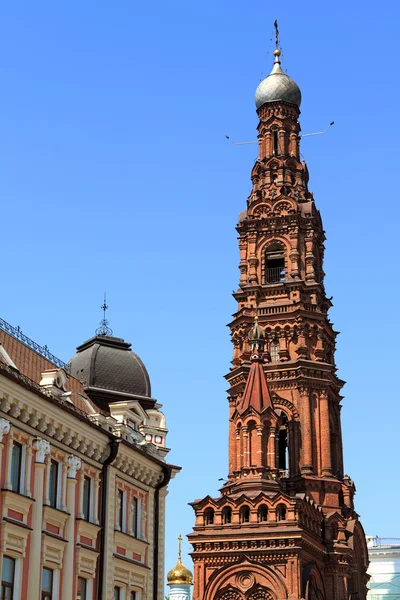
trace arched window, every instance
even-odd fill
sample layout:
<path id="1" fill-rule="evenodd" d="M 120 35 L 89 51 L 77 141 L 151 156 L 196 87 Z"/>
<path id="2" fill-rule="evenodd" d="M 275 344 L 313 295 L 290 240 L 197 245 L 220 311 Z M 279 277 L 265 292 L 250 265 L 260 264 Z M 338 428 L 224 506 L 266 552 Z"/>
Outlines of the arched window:
<path id="1" fill-rule="evenodd" d="M 224 507 L 223 511 L 222 512 L 222 520 L 223 524 L 230 524 L 232 521 L 232 511 L 230 507 Z"/>
<path id="2" fill-rule="evenodd" d="M 286 520 L 286 508 L 285 506 L 281 504 L 282 505 L 278 505 L 277 510 L 277 521 L 282 521 Z"/>
<path id="3" fill-rule="evenodd" d="M 271 361 L 274 362 L 279 361 L 279 342 L 275 341 L 272 341 L 270 345 L 270 353 Z"/>
<path id="4" fill-rule="evenodd" d="M 248 523 L 250 520 L 250 510 L 248 506 L 243 506 L 240 511 L 240 522 L 243 523 Z"/>
<path id="5" fill-rule="evenodd" d="M 285 281 L 285 263 L 284 248 L 279 244 L 275 243 L 270 245 L 265 252 L 265 283 L 277 283 Z"/>
<path id="6" fill-rule="evenodd" d="M 266 522 L 268 519 L 268 507 L 265 505 L 261 505 L 258 509 L 258 522 Z"/>
<path id="7" fill-rule="evenodd" d="M 210 525 L 214 524 L 214 510 L 211 508 L 207 508 L 204 512 L 204 524 L 206 525 Z"/>

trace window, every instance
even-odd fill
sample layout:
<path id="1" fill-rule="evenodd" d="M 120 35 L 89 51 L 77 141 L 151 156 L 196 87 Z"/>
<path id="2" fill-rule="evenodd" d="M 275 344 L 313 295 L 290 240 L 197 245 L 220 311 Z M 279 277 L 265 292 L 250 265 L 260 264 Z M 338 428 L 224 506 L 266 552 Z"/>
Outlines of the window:
<path id="1" fill-rule="evenodd" d="M 207 508 L 204 513 L 204 521 L 205 525 L 212 525 L 214 522 L 214 510 L 211 508 Z"/>
<path id="2" fill-rule="evenodd" d="M 119 528 L 120 532 L 124 530 L 124 492 L 118 488 L 117 492 L 118 510 L 118 514 L 117 521 Z"/>
<path id="3" fill-rule="evenodd" d="M 78 576 L 77 595 L 77 600 L 88 600 L 88 590 L 87 581 L 85 578 L 79 577 Z"/>
<path id="4" fill-rule="evenodd" d="M 117 586 L 115 586 L 114 589 L 114 596 L 113 600 L 122 600 L 121 595 L 121 588 Z"/>
<path id="5" fill-rule="evenodd" d="M 51 460 L 50 468 L 49 481 L 49 496 L 50 506 L 56 508 L 57 506 L 58 482 L 59 465 L 57 461 Z"/>
<path id="6" fill-rule="evenodd" d="M 248 523 L 250 520 L 250 510 L 248 506 L 243 506 L 240 511 L 240 517 L 241 523 Z"/>
<path id="7" fill-rule="evenodd" d="M 41 600 L 53 600 L 53 570 L 43 567 L 42 572 L 42 587 Z"/>
<path id="8" fill-rule="evenodd" d="M 286 507 L 283 505 L 279 505 L 277 508 L 277 521 L 281 521 L 286 520 Z"/>
<path id="9" fill-rule="evenodd" d="M 139 533 L 138 528 L 138 515 L 139 507 L 138 498 L 134 497 L 133 499 L 132 512 L 132 535 L 137 538 Z"/>
<path id="10" fill-rule="evenodd" d="M 285 281 L 285 261 L 283 248 L 279 244 L 275 243 L 269 247 L 265 253 L 265 283 L 277 283 Z"/>
<path id="11" fill-rule="evenodd" d="M 12 449 L 11 474 L 11 480 L 12 490 L 16 492 L 21 493 L 22 483 L 21 479 L 22 469 L 22 445 L 14 441 Z"/>
<path id="12" fill-rule="evenodd" d="M 266 522 L 268 519 L 268 507 L 265 505 L 261 505 L 258 510 L 258 522 Z"/>
<path id="13" fill-rule="evenodd" d="M 279 131 L 275 130 L 273 132 L 273 154 L 276 155 L 278 154 L 278 132 Z"/>
<path id="14" fill-rule="evenodd" d="M 232 511 L 230 507 L 225 507 L 222 512 L 222 518 L 223 524 L 230 524 L 232 519 Z"/>
<path id="15" fill-rule="evenodd" d="M 91 480 L 88 476 L 84 476 L 83 485 L 83 502 L 82 507 L 83 517 L 86 521 L 90 521 L 90 517 L 91 487 Z"/>
<path id="16" fill-rule="evenodd" d="M 285 416 L 279 429 L 278 440 L 278 467 L 280 471 L 287 471 L 288 467 L 288 441 L 287 424 L 287 420 L 286 416 Z"/>
<path id="17" fill-rule="evenodd" d="M 272 362 L 277 361 L 279 361 L 279 342 L 275 341 L 273 341 L 270 346 L 270 354 L 271 360 Z"/>
<path id="18" fill-rule="evenodd" d="M 2 574 L 1 591 L 0 600 L 13 600 L 15 569 L 15 559 L 4 555 L 2 565 Z"/>
<path id="19" fill-rule="evenodd" d="M 136 600 L 136 592 L 134 591 L 133 590 L 130 594 L 130 600 Z"/>

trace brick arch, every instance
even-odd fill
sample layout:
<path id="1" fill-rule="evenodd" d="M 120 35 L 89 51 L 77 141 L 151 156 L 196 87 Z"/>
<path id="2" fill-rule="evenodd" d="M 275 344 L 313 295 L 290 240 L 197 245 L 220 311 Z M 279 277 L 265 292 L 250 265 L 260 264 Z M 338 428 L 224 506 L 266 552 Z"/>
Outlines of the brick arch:
<path id="1" fill-rule="evenodd" d="M 243 595 L 236 589 L 230 586 L 226 588 L 221 590 L 215 598 L 215 600 L 243 600 Z"/>
<path id="2" fill-rule="evenodd" d="M 247 600 L 275 600 L 276 596 L 269 589 L 261 587 L 262 586 L 257 586 L 256 590 L 251 590 L 246 597 Z"/>
<path id="3" fill-rule="evenodd" d="M 306 600 L 325 600 L 326 596 L 323 578 L 319 569 L 315 562 L 306 566 L 303 570 L 303 587 L 304 585 L 303 597 Z"/>
<path id="4" fill-rule="evenodd" d="M 284 251 L 288 252 L 291 250 L 289 240 L 285 237 L 281 235 L 272 235 L 258 245 L 258 252 L 264 253 L 268 247 L 273 244 L 278 244 L 282 245 Z"/>
<path id="5" fill-rule="evenodd" d="M 285 412 L 288 417 L 288 420 L 293 419 L 296 421 L 300 421 L 299 413 L 295 407 L 290 401 L 275 394 L 274 393 L 272 399 L 275 408 L 281 408 Z"/>
<path id="6" fill-rule="evenodd" d="M 203 600 L 211 600 L 220 599 L 218 595 L 223 589 L 227 590 L 232 589 L 237 590 L 237 586 L 243 572 L 250 572 L 254 579 L 254 585 L 259 589 L 267 590 L 271 595 L 271 599 L 279 598 L 280 600 L 284 600 L 289 596 L 285 584 L 280 575 L 269 567 L 255 563 L 243 555 L 242 560 L 234 565 L 229 565 L 213 573 L 207 585 Z M 251 592 L 255 589 L 254 587 L 246 595 Z M 238 598 L 245 597 L 239 595 Z"/>

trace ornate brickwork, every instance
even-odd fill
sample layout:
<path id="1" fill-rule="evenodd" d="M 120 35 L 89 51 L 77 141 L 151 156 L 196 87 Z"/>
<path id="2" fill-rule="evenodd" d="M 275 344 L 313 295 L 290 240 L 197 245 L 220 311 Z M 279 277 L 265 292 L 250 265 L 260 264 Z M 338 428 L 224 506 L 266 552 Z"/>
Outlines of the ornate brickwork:
<path id="1" fill-rule="evenodd" d="M 323 263 L 325 237 L 320 215 L 308 186 L 309 175 L 306 164 L 300 157 L 299 105 L 278 99 L 266 102 L 258 108 L 259 156 L 251 172 L 252 190 L 238 224 L 240 260 L 239 288 L 234 294 L 238 307 L 230 326 L 234 350 L 231 370 L 226 376 L 229 386 L 230 429 L 229 434 L 229 474 L 218 498 L 207 497 L 192 504 L 196 514 L 194 532 L 189 536 L 195 568 L 194 600 L 274 600 L 285 598 L 300 598 L 324 600 L 355 597 L 365 600 L 368 562 L 363 531 L 353 506 L 354 484 L 343 472 L 340 408 L 342 381 L 337 377 L 334 356 L 336 334 L 328 317 L 331 304 L 325 293 Z"/>

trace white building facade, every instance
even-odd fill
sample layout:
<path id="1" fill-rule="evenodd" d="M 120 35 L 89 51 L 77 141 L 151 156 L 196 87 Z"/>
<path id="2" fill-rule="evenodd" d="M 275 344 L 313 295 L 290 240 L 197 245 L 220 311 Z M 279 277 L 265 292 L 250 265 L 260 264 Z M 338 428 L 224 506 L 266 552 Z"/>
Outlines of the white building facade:
<path id="1" fill-rule="evenodd" d="M 370 575 L 368 598 L 370 600 L 400 600 L 400 538 L 383 538 L 367 536 L 367 543 L 370 562 L 368 573 Z"/>

